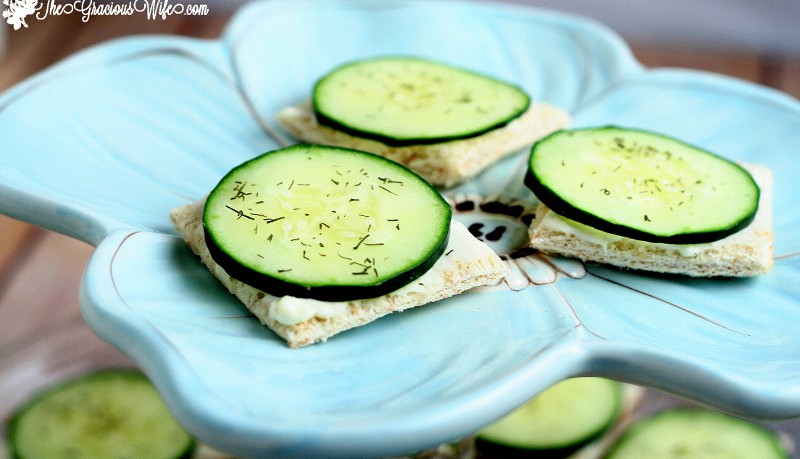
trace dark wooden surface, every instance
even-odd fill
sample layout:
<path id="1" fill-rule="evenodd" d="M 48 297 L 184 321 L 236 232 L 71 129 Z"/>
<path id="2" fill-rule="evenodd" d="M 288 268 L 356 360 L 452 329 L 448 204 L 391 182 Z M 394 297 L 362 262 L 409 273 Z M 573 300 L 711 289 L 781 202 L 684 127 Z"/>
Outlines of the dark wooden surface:
<path id="1" fill-rule="evenodd" d="M 93 248 L 77 240 L 0 215 L 0 349 L 12 347 L 33 333 L 50 328 L 78 315 L 78 292 L 81 275 Z M 134 34 L 151 33 L 177 34 L 208 38 L 217 36 L 229 18 L 225 15 L 216 15 L 200 18 L 169 18 L 163 21 L 152 21 L 137 17 L 94 17 L 87 23 L 82 23 L 77 15 L 50 17 L 45 21 L 37 21 L 34 27 L 8 32 L 8 48 L 0 62 L 0 91 L 83 48 L 116 37 Z M 643 64 L 653 67 L 685 67 L 726 74 L 775 88 L 800 99 L 800 60 L 756 53 L 702 48 L 674 48 L 669 46 L 633 44 L 634 53 Z M 800 422 L 788 421 L 774 426 L 796 441 L 800 440 Z M 649 393 L 646 409 L 653 409 L 676 401 L 664 394 Z M 98 340 L 98 346 L 106 345 Z"/>

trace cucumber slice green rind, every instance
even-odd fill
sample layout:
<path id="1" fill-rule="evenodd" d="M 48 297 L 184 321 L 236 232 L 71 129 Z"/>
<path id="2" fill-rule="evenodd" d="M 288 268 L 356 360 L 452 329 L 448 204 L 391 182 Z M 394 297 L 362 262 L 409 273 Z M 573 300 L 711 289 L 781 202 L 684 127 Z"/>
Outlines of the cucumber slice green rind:
<path id="1" fill-rule="evenodd" d="M 312 102 L 318 123 L 356 136 L 373 139 L 392 146 L 431 144 L 477 136 L 505 125 L 525 112 L 530 104 L 530 98 L 521 88 L 500 80 L 471 71 L 416 57 L 390 56 L 347 63 L 334 69 L 317 81 L 313 89 Z"/>
<path id="2" fill-rule="evenodd" d="M 35 396 L 12 416 L 8 425 L 8 440 L 12 457 L 22 459 L 31 458 L 42 459 L 68 457 L 77 459 L 82 458 L 130 457 L 160 459 L 187 458 L 192 456 L 197 443 L 173 418 L 150 381 L 137 370 L 107 369 L 84 375 L 57 385 Z"/>
<path id="3" fill-rule="evenodd" d="M 420 277 L 436 263 L 447 247 L 452 210 L 438 191 L 406 167 L 374 154 L 335 147 L 308 145 L 297 145 L 266 153 L 236 167 L 224 177 L 210 194 L 205 205 L 203 220 L 206 242 L 213 259 L 232 277 L 275 296 L 290 296 L 328 301 L 341 301 L 377 297 L 394 291 Z"/>
<path id="4" fill-rule="evenodd" d="M 566 456 L 597 438 L 614 425 L 621 412 L 623 393 L 621 383 L 603 378 L 583 377 L 567 379 L 549 388 L 513 412 L 481 430 L 477 435 L 478 445 L 482 450 L 493 451 L 507 455 L 516 455 L 536 452 L 536 457 L 561 457 Z"/>
<path id="5" fill-rule="evenodd" d="M 605 459 L 649 458 L 658 459 L 701 458 L 705 459 L 732 458 L 788 459 L 789 456 L 774 433 L 758 425 L 714 411 L 689 408 L 674 408 L 657 413 L 641 420 L 630 426 L 608 451 Z"/>
<path id="6" fill-rule="evenodd" d="M 524 181 L 542 203 L 561 216 L 609 233 L 644 241 L 675 244 L 690 244 L 712 242 L 738 232 L 753 221 L 757 213 L 760 191 L 752 176 L 740 165 L 714 154 L 671 137 L 647 131 L 608 126 L 557 131 L 535 143 L 531 150 L 529 168 Z"/>

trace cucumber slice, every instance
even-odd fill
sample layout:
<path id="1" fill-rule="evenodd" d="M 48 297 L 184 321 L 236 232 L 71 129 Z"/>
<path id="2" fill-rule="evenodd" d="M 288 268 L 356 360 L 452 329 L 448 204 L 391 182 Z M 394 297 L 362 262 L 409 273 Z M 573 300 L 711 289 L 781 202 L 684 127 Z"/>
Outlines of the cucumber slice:
<path id="1" fill-rule="evenodd" d="M 674 408 L 657 413 L 632 424 L 609 450 L 606 459 L 644 458 L 665 459 L 695 458 L 702 459 L 729 458 L 789 459 L 789 456 L 774 433 L 758 425 L 714 411 L 690 408 Z"/>
<path id="2" fill-rule="evenodd" d="M 232 277 L 275 296 L 287 295 L 331 301 L 376 297 L 391 292 L 419 277 L 432 267 L 447 246 L 451 216 L 451 208 L 440 194 L 416 174 L 403 166 L 374 154 L 334 147 L 307 145 L 298 145 L 266 153 L 236 167 L 224 177 L 207 198 L 203 220 L 207 244 L 212 257 Z"/>
<path id="3" fill-rule="evenodd" d="M 353 62 L 337 67 L 318 81 L 313 90 L 312 103 L 319 123 L 361 137 L 371 138 L 393 146 L 436 143 L 475 136 L 503 126 L 526 111 L 530 103 L 530 97 L 520 88 L 493 78 L 433 61 L 414 57 L 382 57 Z"/>
<path id="4" fill-rule="evenodd" d="M 191 457 L 195 448 L 195 440 L 176 422 L 163 403 L 158 393 L 146 376 L 136 370 L 108 369 L 81 376 L 48 389 L 36 396 L 12 416 L 8 430 L 8 439 L 13 457 L 42 459 L 55 458 L 162 458 L 166 459 Z"/>
<path id="5" fill-rule="evenodd" d="M 742 229 L 752 222 L 758 209 L 760 190 L 751 175 L 739 165 L 714 154 L 670 137 L 646 131 L 609 126 L 605 127 L 557 131 L 533 145 L 525 183 L 543 203 L 559 215 L 609 233 L 645 241 L 678 244 L 703 243 L 721 239 Z"/>
<path id="6" fill-rule="evenodd" d="M 549 388 L 516 410 L 480 431 L 477 435 L 478 447 L 482 450 L 508 456 L 534 455 L 538 457 L 565 457 L 599 437 L 614 424 L 620 416 L 623 398 L 622 384 L 616 381 L 593 377 L 583 377 L 564 380 Z"/>

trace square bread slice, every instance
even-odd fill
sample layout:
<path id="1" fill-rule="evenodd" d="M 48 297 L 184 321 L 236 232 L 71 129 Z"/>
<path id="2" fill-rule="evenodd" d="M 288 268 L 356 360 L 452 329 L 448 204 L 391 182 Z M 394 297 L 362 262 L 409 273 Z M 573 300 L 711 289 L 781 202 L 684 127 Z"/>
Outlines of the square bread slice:
<path id="1" fill-rule="evenodd" d="M 558 254 L 583 260 L 608 264 L 625 268 L 700 277 L 725 276 L 740 277 L 753 276 L 769 272 L 773 265 L 772 192 L 772 175 L 770 170 L 763 165 L 743 164 L 753 177 L 761 189 L 759 205 L 755 220 L 744 229 L 723 239 L 709 243 L 684 245 L 652 243 L 606 233 L 557 215 L 543 204 L 539 204 L 529 230 L 530 245 L 543 252 Z"/>
<path id="2" fill-rule="evenodd" d="M 172 209 L 170 217 L 179 234 L 219 281 L 234 295 L 264 324 L 285 340 L 292 349 L 323 341 L 345 330 L 366 324 L 390 313 L 400 311 L 456 295 L 473 287 L 494 284 L 504 277 L 507 268 L 500 258 L 486 245 L 472 236 L 463 224 L 455 221 L 451 222 L 449 242 L 444 254 L 429 271 L 415 281 L 391 293 L 375 298 L 349 301 L 329 302 L 285 296 L 275 297 L 232 278 L 213 260 L 206 246 L 202 221 L 205 199 L 194 203 Z"/>
<path id="3" fill-rule="evenodd" d="M 285 108 L 277 114 L 277 121 L 295 138 L 309 143 L 336 146 L 371 152 L 400 163 L 411 169 L 435 186 L 451 187 L 469 179 L 499 159 L 531 144 L 542 137 L 569 124 L 570 116 L 565 110 L 545 103 L 532 103 L 527 111 L 506 125 L 478 136 L 434 144 L 392 147 L 375 140 L 355 136 L 317 123 L 310 101 L 300 105 Z"/>

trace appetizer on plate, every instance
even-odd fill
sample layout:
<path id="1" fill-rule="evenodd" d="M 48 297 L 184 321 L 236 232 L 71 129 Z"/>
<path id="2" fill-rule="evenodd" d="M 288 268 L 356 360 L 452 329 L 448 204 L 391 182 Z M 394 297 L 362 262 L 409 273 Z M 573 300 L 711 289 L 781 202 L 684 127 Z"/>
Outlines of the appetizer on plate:
<path id="1" fill-rule="evenodd" d="M 791 457 L 786 444 L 774 431 L 750 421 L 715 411 L 693 407 L 683 407 L 679 406 L 658 411 L 634 422 L 611 447 L 603 458 L 610 459 L 629 459 L 645 457 L 742 457 L 770 459 L 787 459 Z"/>
<path id="2" fill-rule="evenodd" d="M 766 167 L 754 164 L 738 164 L 674 138 L 646 131 L 608 126 L 558 131 L 538 142 L 532 148 L 525 183 L 541 201 L 529 229 L 531 246 L 540 250 L 621 267 L 694 276 L 751 276 L 768 272 L 773 264 L 773 237 L 771 207 L 772 175 Z"/>
<path id="3" fill-rule="evenodd" d="M 203 200 L 171 210 L 170 217 L 178 232 L 212 272 L 259 319 L 295 348 L 324 340 L 337 333 L 367 323 L 385 315 L 455 295 L 470 288 L 497 282 L 505 275 L 505 265 L 490 248 L 472 236 L 462 224 L 452 220 L 452 209 L 437 191 L 410 169 L 372 153 L 327 146 L 298 145 L 265 153 L 232 169 Z"/>
<path id="4" fill-rule="evenodd" d="M 114 457 L 181 458 L 193 457 L 197 446 L 196 440 L 178 424 L 167 408 L 149 379 L 137 369 L 107 368 L 80 375 L 61 382 L 38 393 L 15 412 L 9 420 L 7 435 L 12 457 L 21 459 L 32 458 L 110 458 Z"/>
<path id="5" fill-rule="evenodd" d="M 334 69 L 314 85 L 311 101 L 283 109 L 277 115 L 278 121 L 291 135 L 306 142 L 351 148 L 375 153 L 403 164 L 416 172 L 433 185 L 449 187 L 469 179 L 500 158 L 531 144 L 537 139 L 569 124 L 569 114 L 561 108 L 532 100 L 522 89 L 506 82 L 434 61 L 415 57 L 388 56 L 347 63 Z"/>
<path id="6" fill-rule="evenodd" d="M 476 437 L 476 448 L 488 458 L 561 458 L 580 459 L 599 458 L 604 450 L 632 420 L 633 416 L 643 397 L 644 388 L 598 377 L 574 377 L 559 382 L 546 389 L 513 411 L 477 432 Z"/>

